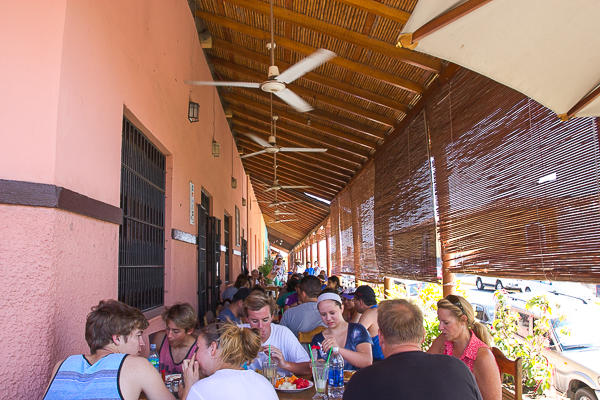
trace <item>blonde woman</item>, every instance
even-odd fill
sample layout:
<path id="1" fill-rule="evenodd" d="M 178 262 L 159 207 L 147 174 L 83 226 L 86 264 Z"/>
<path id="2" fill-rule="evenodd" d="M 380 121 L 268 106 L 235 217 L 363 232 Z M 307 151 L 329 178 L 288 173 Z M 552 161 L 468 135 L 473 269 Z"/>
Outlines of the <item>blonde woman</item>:
<path id="1" fill-rule="evenodd" d="M 186 400 L 216 399 L 225 400 L 236 400 L 240 399 L 257 400 L 277 400 L 278 396 L 270 382 L 261 375 L 251 370 L 245 370 L 241 367 L 244 363 L 253 361 L 262 349 L 259 331 L 230 324 L 215 323 L 207 326 L 202 329 L 198 338 L 198 349 L 194 356 L 189 360 L 184 361 L 184 378 L 186 385 L 189 389 Z M 208 378 L 199 380 L 200 373 Z"/>
<path id="2" fill-rule="evenodd" d="M 438 312 L 439 328 L 442 334 L 437 337 L 428 351 L 429 353 L 450 355 L 460 359 L 469 367 L 475 377 L 479 389 L 484 400 L 500 400 L 502 396 L 500 374 L 493 355 L 490 349 L 491 343 L 491 338 L 486 328 L 480 323 L 475 321 L 475 316 L 472 305 L 463 297 L 454 295 L 449 295 L 437 302 Z"/>

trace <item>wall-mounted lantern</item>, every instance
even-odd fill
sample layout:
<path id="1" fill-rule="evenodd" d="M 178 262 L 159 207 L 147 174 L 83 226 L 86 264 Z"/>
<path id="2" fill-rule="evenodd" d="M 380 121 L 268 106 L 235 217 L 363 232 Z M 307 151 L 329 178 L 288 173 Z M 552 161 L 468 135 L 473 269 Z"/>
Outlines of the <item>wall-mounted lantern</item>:
<path id="1" fill-rule="evenodd" d="M 189 103 L 188 114 L 188 118 L 191 123 L 200 121 L 199 120 L 199 104 L 191 101 Z"/>

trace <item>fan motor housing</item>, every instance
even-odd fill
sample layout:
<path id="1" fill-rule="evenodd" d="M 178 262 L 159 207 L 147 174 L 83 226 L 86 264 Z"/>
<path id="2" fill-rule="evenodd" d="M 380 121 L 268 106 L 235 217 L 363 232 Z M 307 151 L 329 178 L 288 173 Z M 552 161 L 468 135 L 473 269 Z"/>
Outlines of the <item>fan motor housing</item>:
<path id="1" fill-rule="evenodd" d="M 261 89 L 266 92 L 273 93 L 279 92 L 284 90 L 286 87 L 284 83 L 274 80 L 270 80 L 265 82 L 261 85 Z"/>

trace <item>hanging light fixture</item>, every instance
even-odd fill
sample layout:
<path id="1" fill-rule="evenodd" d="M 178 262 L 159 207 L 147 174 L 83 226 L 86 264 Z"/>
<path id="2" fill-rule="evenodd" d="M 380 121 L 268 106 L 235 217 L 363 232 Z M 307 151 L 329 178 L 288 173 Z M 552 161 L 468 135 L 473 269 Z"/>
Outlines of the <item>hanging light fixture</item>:
<path id="1" fill-rule="evenodd" d="M 217 141 L 213 139 L 212 144 L 212 155 L 215 157 L 219 157 L 220 155 L 220 146 L 218 142 L 215 142 Z"/>
<path id="2" fill-rule="evenodd" d="M 233 176 L 231 179 L 231 187 L 234 189 L 238 188 L 237 187 L 237 181 Z"/>
<path id="3" fill-rule="evenodd" d="M 198 122 L 199 120 L 199 104 L 194 102 L 193 103 L 190 99 L 189 103 L 188 114 L 188 118 L 191 123 Z"/>

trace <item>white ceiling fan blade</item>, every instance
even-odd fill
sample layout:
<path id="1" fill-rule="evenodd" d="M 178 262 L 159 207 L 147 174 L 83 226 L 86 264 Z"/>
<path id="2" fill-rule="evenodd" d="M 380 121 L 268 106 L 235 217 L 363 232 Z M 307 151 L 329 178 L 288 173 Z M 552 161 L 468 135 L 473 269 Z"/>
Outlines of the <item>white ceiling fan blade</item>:
<path id="1" fill-rule="evenodd" d="M 282 91 L 273 93 L 285 102 L 299 112 L 308 112 L 314 109 L 312 106 L 290 90 L 286 88 Z"/>
<path id="2" fill-rule="evenodd" d="M 238 82 L 208 81 L 191 81 L 185 80 L 184 83 L 192 85 L 205 86 L 228 86 L 235 87 L 256 88 L 260 88 L 261 83 L 247 82 Z"/>
<path id="3" fill-rule="evenodd" d="M 305 74 L 337 56 L 334 52 L 324 49 L 319 49 L 302 60 L 292 66 L 278 76 L 275 80 L 286 83 L 289 83 L 299 78 Z"/>
<path id="4" fill-rule="evenodd" d="M 291 201 L 283 202 L 279 202 L 278 205 L 283 205 L 287 204 L 300 203 L 304 201 L 299 200 L 297 201 Z"/>
<path id="5" fill-rule="evenodd" d="M 279 190 L 277 189 L 273 189 L 275 188 L 271 187 L 267 189 L 262 192 L 268 192 L 272 190 Z"/>
<path id="6" fill-rule="evenodd" d="M 267 141 L 256 135 L 251 133 L 245 133 L 243 134 L 250 138 L 255 142 L 261 146 L 266 148 L 268 147 L 272 147 Z"/>
<path id="7" fill-rule="evenodd" d="M 302 189 L 313 188 L 313 186 L 308 186 L 304 185 L 302 186 L 281 186 L 282 189 Z"/>
<path id="8" fill-rule="evenodd" d="M 287 213 L 283 212 L 279 212 L 275 214 L 278 215 L 294 215 L 294 213 Z"/>
<path id="9" fill-rule="evenodd" d="M 287 222 L 298 221 L 297 219 L 291 219 L 287 220 L 281 220 L 275 221 L 276 223 L 279 222 L 279 223 L 283 222 Z"/>
<path id="10" fill-rule="evenodd" d="M 266 150 L 262 150 L 257 152 L 256 152 L 241 156 L 240 158 L 243 159 L 257 155 L 261 154 L 266 153 Z"/>
<path id="11" fill-rule="evenodd" d="M 296 148 L 282 147 L 281 149 L 280 147 L 280 151 L 285 152 L 326 152 L 327 150 L 328 149 L 320 148 Z"/>

